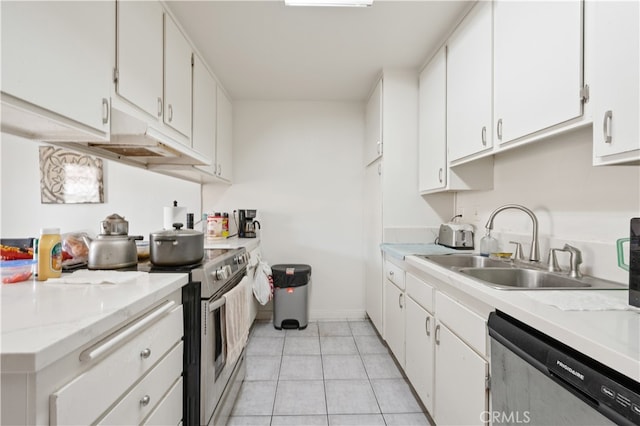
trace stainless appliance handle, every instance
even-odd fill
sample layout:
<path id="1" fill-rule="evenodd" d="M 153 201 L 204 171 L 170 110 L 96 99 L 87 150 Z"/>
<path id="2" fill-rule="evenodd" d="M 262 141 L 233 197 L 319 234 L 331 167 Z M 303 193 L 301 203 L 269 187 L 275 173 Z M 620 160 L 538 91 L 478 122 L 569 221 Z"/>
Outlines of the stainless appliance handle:
<path id="1" fill-rule="evenodd" d="M 226 304 L 226 298 L 227 297 L 223 296 L 218 299 L 211 303 L 210 302 L 209 308 L 209 312 L 213 312 L 221 307 Z"/>

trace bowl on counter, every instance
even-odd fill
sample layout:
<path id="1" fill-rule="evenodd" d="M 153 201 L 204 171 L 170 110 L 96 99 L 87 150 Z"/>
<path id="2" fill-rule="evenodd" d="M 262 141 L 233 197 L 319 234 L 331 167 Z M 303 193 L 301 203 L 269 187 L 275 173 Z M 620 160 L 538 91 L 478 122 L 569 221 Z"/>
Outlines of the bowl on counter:
<path id="1" fill-rule="evenodd" d="M 16 283 L 28 280 L 32 276 L 36 264 L 36 260 L 30 259 L 23 260 L 0 261 L 0 272 L 3 284 L 7 284 Z"/>

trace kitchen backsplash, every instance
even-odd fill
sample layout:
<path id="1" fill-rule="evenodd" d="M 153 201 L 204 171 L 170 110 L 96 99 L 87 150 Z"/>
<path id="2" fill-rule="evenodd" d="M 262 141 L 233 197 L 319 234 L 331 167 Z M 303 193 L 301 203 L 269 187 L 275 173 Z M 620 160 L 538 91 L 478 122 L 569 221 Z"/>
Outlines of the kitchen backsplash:
<path id="1" fill-rule="evenodd" d="M 105 217 L 113 213 L 122 214 L 129 223 L 129 235 L 141 235 L 148 239 L 149 233 L 163 229 L 163 208 L 172 204 L 176 200 L 196 217 L 200 217 L 200 185 L 129 166 L 104 160 L 104 183 L 105 199 L 103 204 L 40 204 L 40 179 L 38 151 L 40 144 L 14 136 L 2 133 L 1 137 L 0 152 L 2 186 L 1 197 L 2 212 L 0 220 L 0 235 L 5 238 L 30 237 L 37 236 L 41 227 L 59 227 L 62 233 L 80 231 L 98 234 L 100 223 Z"/>

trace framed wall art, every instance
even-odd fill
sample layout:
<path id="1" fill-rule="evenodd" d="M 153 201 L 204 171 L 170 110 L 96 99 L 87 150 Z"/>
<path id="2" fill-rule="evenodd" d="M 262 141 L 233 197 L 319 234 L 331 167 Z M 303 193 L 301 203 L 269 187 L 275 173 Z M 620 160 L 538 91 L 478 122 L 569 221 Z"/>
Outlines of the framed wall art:
<path id="1" fill-rule="evenodd" d="M 95 157 L 81 154 L 61 148 L 50 146 L 41 146 L 39 150 L 41 204 L 104 203 L 103 165 L 103 161 Z"/>

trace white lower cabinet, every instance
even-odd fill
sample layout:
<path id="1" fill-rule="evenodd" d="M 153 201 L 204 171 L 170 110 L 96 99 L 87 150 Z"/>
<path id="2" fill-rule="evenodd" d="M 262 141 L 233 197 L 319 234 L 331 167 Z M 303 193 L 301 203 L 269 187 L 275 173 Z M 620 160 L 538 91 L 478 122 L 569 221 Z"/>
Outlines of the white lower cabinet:
<path id="1" fill-rule="evenodd" d="M 489 406 L 488 384 L 489 380 L 488 343 L 486 319 L 439 289 L 436 280 L 427 282 L 423 277 L 401 269 L 399 274 L 396 266 L 385 261 L 385 339 L 389 347 L 404 370 L 406 376 L 426 409 L 438 425 L 482 425 L 486 423 Z M 399 288 L 398 282 L 402 282 L 403 289 Z M 393 283 L 390 278 L 399 278 Z"/>
<path id="2" fill-rule="evenodd" d="M 404 368 L 405 360 L 405 293 L 392 282 L 385 279 L 384 290 L 384 338 L 399 364 Z"/>
<path id="3" fill-rule="evenodd" d="M 486 380 L 489 368 L 488 362 L 469 347 L 448 328 L 438 321 L 436 325 L 435 334 L 435 400 L 434 419 L 438 425 L 465 425 L 484 424 L 488 407 L 488 397 L 486 389 Z"/>
<path id="4" fill-rule="evenodd" d="M 406 350 L 405 373 L 425 407 L 430 413 L 434 413 L 434 378 L 433 376 L 435 359 L 434 346 L 435 342 L 434 338 L 435 322 L 435 318 L 414 300 L 407 296 L 406 311 Z"/>
<path id="5" fill-rule="evenodd" d="M 69 354 L 70 367 L 74 369 L 65 374 L 72 377 L 56 387 L 49 399 L 49 425 L 82 424 L 138 424 L 151 416 L 167 397 L 177 381 L 181 381 L 183 366 L 183 306 L 174 300 L 166 300 L 145 314 L 90 346 L 78 354 Z M 158 417 L 156 424 L 177 424 L 182 418 L 182 397 L 175 414 Z"/>

